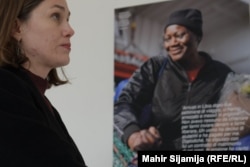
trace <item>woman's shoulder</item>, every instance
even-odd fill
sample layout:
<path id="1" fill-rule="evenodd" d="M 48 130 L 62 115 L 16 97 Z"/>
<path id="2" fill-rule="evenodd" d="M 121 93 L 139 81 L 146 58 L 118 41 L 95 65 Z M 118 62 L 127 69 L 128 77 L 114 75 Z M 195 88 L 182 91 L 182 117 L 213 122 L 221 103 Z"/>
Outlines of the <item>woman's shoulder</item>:
<path id="1" fill-rule="evenodd" d="M 153 61 L 153 62 L 161 64 L 161 63 L 167 59 L 167 56 L 154 56 L 148 59 L 152 61 Z"/>
<path id="2" fill-rule="evenodd" d="M 158 69 L 162 67 L 163 64 L 165 64 L 168 58 L 165 56 L 152 56 L 154 57 L 150 57 L 144 64 L 144 66 L 154 69 L 157 71 L 158 71 Z"/>
<path id="3" fill-rule="evenodd" d="M 22 80 L 20 74 L 21 74 L 19 69 L 18 68 L 10 67 L 0 67 L 0 77 L 2 82 L 7 81 L 5 82 L 11 81 L 9 82 L 14 81 L 18 81 Z"/>
<path id="4" fill-rule="evenodd" d="M 205 52 L 200 51 L 199 54 L 206 58 L 206 60 L 212 69 L 213 68 L 215 70 L 216 70 L 220 73 L 228 73 L 233 71 L 227 64 L 213 58 L 212 57 L 212 56 Z"/>
<path id="5" fill-rule="evenodd" d="M 25 89 L 26 91 L 27 89 L 28 84 L 27 79 L 24 74 L 20 71 L 21 70 L 16 68 L 10 67 L 0 67 L 0 89 L 6 91 L 11 92 L 17 94 L 15 93 L 21 92 L 19 93 L 24 93 Z"/>
<path id="6" fill-rule="evenodd" d="M 227 64 L 217 60 L 212 60 L 213 66 L 216 70 L 217 69 L 218 72 L 224 75 L 225 74 L 232 72 L 234 71 L 227 65 Z"/>

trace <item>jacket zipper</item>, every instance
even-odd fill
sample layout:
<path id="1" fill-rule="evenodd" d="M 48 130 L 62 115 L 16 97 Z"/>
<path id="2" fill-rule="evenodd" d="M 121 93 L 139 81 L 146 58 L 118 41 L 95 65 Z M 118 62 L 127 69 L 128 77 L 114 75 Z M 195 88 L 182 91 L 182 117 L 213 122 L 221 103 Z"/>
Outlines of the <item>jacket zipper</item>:
<path id="1" fill-rule="evenodd" d="M 187 96 L 186 105 L 188 105 L 190 100 L 190 94 L 192 86 L 192 82 L 188 82 Z"/>

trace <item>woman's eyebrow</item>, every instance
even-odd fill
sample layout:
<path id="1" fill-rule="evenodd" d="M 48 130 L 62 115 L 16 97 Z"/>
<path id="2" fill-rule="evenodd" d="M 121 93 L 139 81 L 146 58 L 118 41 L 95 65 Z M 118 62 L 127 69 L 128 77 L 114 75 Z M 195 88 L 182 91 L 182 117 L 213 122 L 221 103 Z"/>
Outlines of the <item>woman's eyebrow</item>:
<path id="1" fill-rule="evenodd" d="M 57 8 L 64 11 L 66 10 L 65 7 L 57 4 L 54 5 L 50 8 Z M 70 11 L 68 15 L 70 16 Z"/>
<path id="2" fill-rule="evenodd" d="M 60 10 L 64 10 L 65 12 L 65 7 L 64 7 L 60 5 L 56 4 L 51 7 L 52 8 L 59 8 Z"/>

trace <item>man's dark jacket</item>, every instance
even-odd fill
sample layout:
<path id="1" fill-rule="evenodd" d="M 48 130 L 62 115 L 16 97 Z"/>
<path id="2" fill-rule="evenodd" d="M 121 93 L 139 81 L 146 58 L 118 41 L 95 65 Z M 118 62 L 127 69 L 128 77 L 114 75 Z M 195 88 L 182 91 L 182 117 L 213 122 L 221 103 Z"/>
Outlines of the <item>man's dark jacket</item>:
<path id="1" fill-rule="evenodd" d="M 84 167 L 85 165 L 84 161 L 74 142 L 68 133 L 56 109 L 52 107 L 54 112 L 52 113 L 41 94 L 35 86 L 25 70 L 24 69 L 6 68 L 0 68 L 0 145 L 0 166 L 9 167 L 15 167 L 19 166 L 30 167 L 55 167 L 59 166 L 72 167 Z"/>
<path id="2" fill-rule="evenodd" d="M 233 72 L 230 68 L 224 64 L 211 59 L 211 57 L 205 53 L 201 52 L 200 55 L 205 57 L 206 62 L 199 72 L 197 78 L 192 82 L 189 81 L 186 73 L 182 67 L 177 63 L 173 62 L 169 57 L 159 56 L 151 58 L 146 62 L 135 72 L 122 92 L 117 103 L 115 105 L 114 122 L 117 133 L 126 144 L 129 136 L 133 133 L 147 127 L 145 124 L 145 118 L 148 125 L 152 125 L 158 128 L 163 139 L 163 144 L 160 149 L 165 150 L 182 150 L 181 135 L 181 114 L 183 106 L 209 104 L 215 104 L 219 98 L 220 91 L 222 88 L 228 73 Z M 144 107 L 148 104 L 152 104 L 151 115 L 145 113 Z M 159 72 L 164 64 L 166 64 L 163 71 L 159 76 Z"/>

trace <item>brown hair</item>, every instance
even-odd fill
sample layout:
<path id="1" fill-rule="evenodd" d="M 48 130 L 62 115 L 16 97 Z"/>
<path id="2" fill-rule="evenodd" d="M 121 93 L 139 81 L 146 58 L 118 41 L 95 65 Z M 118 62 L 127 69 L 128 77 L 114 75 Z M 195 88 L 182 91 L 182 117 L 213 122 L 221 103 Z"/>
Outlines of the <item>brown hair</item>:
<path id="1" fill-rule="evenodd" d="M 22 21 L 25 21 L 29 19 L 30 13 L 44 0 L 1 0 L 0 3 L 0 66 L 11 66 L 17 68 L 21 67 L 22 64 L 28 61 L 28 58 L 24 55 L 20 53 L 18 53 L 18 49 L 19 41 L 18 41 L 12 36 L 12 32 L 16 23 L 16 19 L 18 19 Z M 62 68 L 61 68 L 63 76 L 64 76 L 65 80 L 61 80 L 58 75 L 57 71 L 54 67 L 49 73 L 47 78 L 49 83 L 49 88 L 53 85 L 58 86 L 56 85 L 61 85 L 69 82 Z"/>

